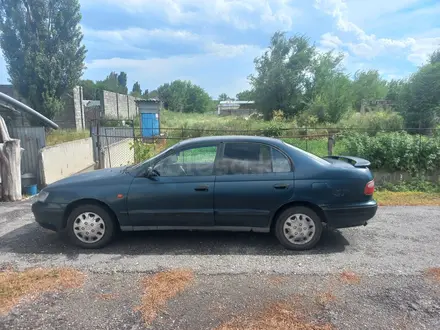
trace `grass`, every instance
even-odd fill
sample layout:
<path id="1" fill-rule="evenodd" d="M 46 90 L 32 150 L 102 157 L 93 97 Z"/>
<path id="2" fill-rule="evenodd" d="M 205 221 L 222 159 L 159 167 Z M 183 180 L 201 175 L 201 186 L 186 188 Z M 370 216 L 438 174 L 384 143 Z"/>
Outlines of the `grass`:
<path id="1" fill-rule="evenodd" d="M 59 130 L 54 130 L 47 134 L 46 139 L 46 146 L 51 146 L 63 143 L 90 137 L 90 132 L 88 131 L 79 131 L 67 129 L 63 129 Z"/>
<path id="2" fill-rule="evenodd" d="M 380 191 L 376 191 L 374 194 L 374 198 L 376 199 L 380 206 L 440 206 L 440 193 L 413 192 L 402 192 Z"/>
<path id="3" fill-rule="evenodd" d="M 141 312 L 145 323 L 150 324 L 157 316 L 159 312 L 163 310 L 168 300 L 174 297 L 186 289 L 189 284 L 193 281 L 194 275 L 191 270 L 181 269 L 177 269 L 159 273 L 145 277 L 142 283 L 144 293 L 141 300 L 141 305 L 136 308 L 136 310 Z"/>
<path id="4" fill-rule="evenodd" d="M 78 287 L 83 284 L 85 275 L 79 271 L 69 268 L 55 268 L 51 269 L 36 268 L 23 271 L 6 270 L 0 272 L 0 314 L 6 314 L 24 298 L 34 298 L 45 292 L 54 291 Z"/>
<path id="5" fill-rule="evenodd" d="M 276 330 L 330 330 L 335 328 L 330 324 L 320 324 L 307 321 L 304 317 L 295 307 L 292 303 L 286 302 L 278 302 L 270 305 L 265 309 L 256 315 L 244 316 L 243 315 L 223 324 L 219 326 L 216 330 L 265 330 L 269 329 Z"/>

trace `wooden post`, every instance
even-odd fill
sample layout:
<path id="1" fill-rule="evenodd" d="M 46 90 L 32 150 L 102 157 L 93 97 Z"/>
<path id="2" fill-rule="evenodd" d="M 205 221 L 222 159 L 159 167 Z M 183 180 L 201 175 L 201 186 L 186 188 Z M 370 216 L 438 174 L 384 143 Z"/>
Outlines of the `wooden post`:
<path id="1" fill-rule="evenodd" d="M 332 156 L 333 152 L 333 147 L 335 144 L 335 137 L 334 135 L 330 135 L 328 138 L 328 156 Z"/>
<path id="2" fill-rule="evenodd" d="M 22 199 L 21 174 L 21 153 L 20 140 L 16 139 L 11 139 L 4 119 L 0 115 L 0 159 L 1 191 L 1 197 L 3 201 L 16 201 Z"/>

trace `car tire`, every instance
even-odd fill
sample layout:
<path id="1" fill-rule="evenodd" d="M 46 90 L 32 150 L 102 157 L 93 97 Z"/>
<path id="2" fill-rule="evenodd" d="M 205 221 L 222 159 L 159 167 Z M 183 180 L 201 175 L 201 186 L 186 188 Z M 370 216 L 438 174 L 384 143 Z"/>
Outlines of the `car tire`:
<path id="1" fill-rule="evenodd" d="M 292 207 L 285 210 L 278 216 L 275 228 L 275 235 L 283 246 L 291 250 L 297 250 L 299 251 L 312 249 L 320 240 L 323 228 L 322 222 L 319 216 L 312 209 L 301 206 L 296 207 Z"/>
<path id="2" fill-rule="evenodd" d="M 85 204 L 77 207 L 71 212 L 67 220 L 66 229 L 68 237 L 72 243 L 80 247 L 88 249 L 96 249 L 101 248 L 107 245 L 111 242 L 115 235 L 116 230 L 115 226 L 115 222 L 113 218 L 106 209 L 100 206 L 92 204 Z"/>

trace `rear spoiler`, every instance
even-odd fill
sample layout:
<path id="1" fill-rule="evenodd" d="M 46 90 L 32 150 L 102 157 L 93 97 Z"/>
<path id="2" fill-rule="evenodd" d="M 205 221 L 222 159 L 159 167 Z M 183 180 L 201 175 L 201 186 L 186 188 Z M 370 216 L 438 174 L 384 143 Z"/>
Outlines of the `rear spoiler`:
<path id="1" fill-rule="evenodd" d="M 361 168 L 369 167 L 371 164 L 369 161 L 361 158 L 349 156 L 327 156 L 322 158 L 327 159 L 341 160 L 349 163 L 353 165 L 354 167 Z"/>

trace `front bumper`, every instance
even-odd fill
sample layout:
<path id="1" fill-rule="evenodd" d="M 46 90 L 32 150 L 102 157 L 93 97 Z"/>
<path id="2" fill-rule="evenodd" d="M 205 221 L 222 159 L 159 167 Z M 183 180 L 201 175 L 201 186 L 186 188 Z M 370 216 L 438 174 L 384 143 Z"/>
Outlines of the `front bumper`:
<path id="1" fill-rule="evenodd" d="M 60 204 L 49 203 L 39 202 L 35 202 L 32 206 L 32 211 L 34 215 L 35 220 L 38 224 L 44 228 L 58 232 L 63 230 L 65 226 L 65 221 L 64 217 L 65 211 L 65 207 Z"/>
<path id="2" fill-rule="evenodd" d="M 327 222 L 328 225 L 333 228 L 345 228 L 366 225 L 368 220 L 372 219 L 375 215 L 378 207 L 376 201 L 372 200 L 367 202 L 361 203 L 343 205 L 327 206 L 322 208 L 326 216 Z"/>

